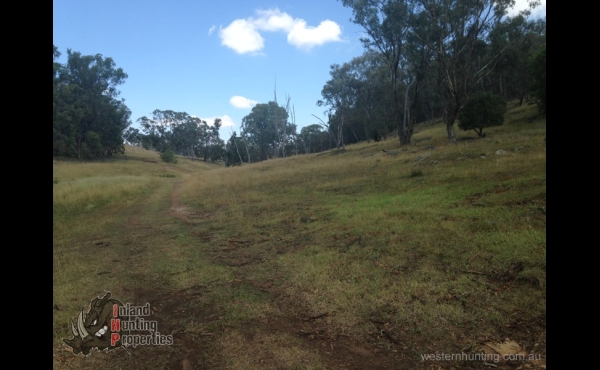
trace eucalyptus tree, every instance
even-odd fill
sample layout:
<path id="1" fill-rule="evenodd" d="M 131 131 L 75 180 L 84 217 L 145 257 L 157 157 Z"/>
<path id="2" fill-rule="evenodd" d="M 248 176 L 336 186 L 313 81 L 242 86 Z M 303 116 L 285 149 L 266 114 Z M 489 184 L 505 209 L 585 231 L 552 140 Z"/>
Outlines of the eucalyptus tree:
<path id="1" fill-rule="evenodd" d="M 198 157 L 202 157 L 204 161 L 211 160 L 213 161 L 221 158 L 223 154 L 224 143 L 219 137 L 219 130 L 221 126 L 221 119 L 216 119 L 211 127 L 206 121 L 194 116 L 192 116 L 185 112 L 178 112 L 171 110 L 161 110 L 157 109 L 152 112 L 152 118 L 144 116 L 138 119 L 144 133 L 141 137 L 142 145 L 146 148 L 163 152 L 167 149 L 171 149 L 177 154 L 194 158 Z"/>
<path id="2" fill-rule="evenodd" d="M 252 108 L 251 113 L 246 116 L 242 119 L 242 136 L 247 145 L 256 149 L 259 161 L 268 159 L 270 156 L 275 157 L 280 150 L 282 143 L 281 138 L 284 137 L 286 132 L 289 132 L 288 113 L 285 108 L 280 106 L 274 101 L 256 105 Z"/>
<path id="3" fill-rule="evenodd" d="M 173 124 L 171 143 L 172 149 L 178 154 L 195 158 L 197 153 L 202 157 L 206 146 L 206 142 L 209 135 L 209 127 L 206 121 L 201 120 L 200 118 L 191 116 L 187 113 L 181 112 L 177 123 Z"/>
<path id="4" fill-rule="evenodd" d="M 244 152 L 241 148 L 244 144 L 242 140 L 234 130 L 230 137 L 225 146 L 224 154 L 223 156 L 226 167 L 240 165 L 244 162 L 249 162 L 249 157 L 243 155 Z"/>
<path id="5" fill-rule="evenodd" d="M 520 106 L 530 90 L 531 78 L 529 67 L 529 60 L 535 51 L 545 42 L 546 26 L 545 19 L 529 20 L 526 13 L 511 17 L 507 17 L 501 22 L 496 25 L 490 34 L 489 41 L 489 54 L 487 58 L 491 59 L 498 55 L 494 71 L 489 75 L 485 84 L 482 81 L 482 91 L 491 92 L 503 95 L 506 100 L 518 98 Z"/>
<path id="6" fill-rule="evenodd" d="M 495 68 L 499 66 L 503 56 L 509 54 L 510 46 L 523 47 L 512 51 L 518 59 L 527 54 L 522 48 L 529 46 L 510 40 L 490 46 L 494 30 L 505 18 L 508 8 L 514 6 L 515 0 L 341 0 L 344 5 L 352 9 L 353 15 L 351 21 L 362 26 L 368 36 L 361 40 L 366 49 L 377 51 L 385 60 L 388 67 L 399 136 L 402 145 L 410 143 L 413 125 L 418 118 L 430 118 L 441 109 L 449 140 L 456 143 L 454 124 L 458 115 L 471 93 L 484 89 Z M 527 79 L 521 76 L 527 72 L 526 67 L 513 71 L 514 81 L 507 85 L 516 86 L 522 97 L 525 84 L 517 85 Z M 513 38 L 519 34 L 511 31 L 503 36 Z M 538 0 L 530 0 L 529 4 L 532 8 L 539 4 Z M 518 30 L 515 20 L 507 29 Z M 521 68 L 527 63 L 517 62 Z M 529 11 L 523 11 L 521 15 L 526 16 Z M 502 89 L 507 87 L 504 81 Z"/>
<path id="7" fill-rule="evenodd" d="M 546 114 L 546 44 L 544 43 L 534 55 L 531 61 L 530 67 L 532 76 L 532 91 L 538 102 L 539 109 L 542 114 Z"/>
<path id="8" fill-rule="evenodd" d="M 314 143 L 316 143 L 318 139 L 323 132 L 320 125 L 316 124 L 312 124 L 302 128 L 299 136 L 299 140 L 303 146 L 304 152 L 305 154 L 309 154 L 315 151 L 314 149 Z"/>
<path id="9" fill-rule="evenodd" d="M 157 109 L 152 112 L 151 118 L 144 116 L 137 119 L 137 121 L 140 125 L 145 136 L 143 143 L 144 148 L 159 151 L 163 151 L 172 146 L 173 127 L 176 125 L 178 112 L 170 110 L 161 111 Z"/>
<path id="10" fill-rule="evenodd" d="M 486 75 L 490 73 L 494 65 L 495 57 L 491 58 L 485 65 L 479 63 L 486 46 L 485 41 L 493 28 L 505 15 L 508 7 L 514 5 L 514 0 L 415 0 L 418 4 L 418 11 L 424 13 L 430 25 L 427 30 L 427 34 L 417 35 L 423 40 L 435 51 L 434 61 L 437 68 L 437 83 L 438 93 L 444 104 L 443 114 L 449 140 L 456 143 L 454 124 L 458 114 L 477 85 Z"/>
<path id="11" fill-rule="evenodd" d="M 214 121 L 212 126 L 208 126 L 203 122 L 206 127 L 206 135 L 201 145 L 203 160 L 206 161 L 209 159 L 214 162 L 215 161 L 222 159 L 225 153 L 225 145 L 224 141 L 220 138 L 219 131 L 222 125 L 222 121 L 220 118 L 216 118 Z"/>
<path id="12" fill-rule="evenodd" d="M 53 127 L 54 155 L 62 155 L 80 158 L 101 158 L 124 153 L 122 132 L 131 124 L 130 119 L 131 112 L 124 103 L 124 99 L 118 99 L 120 92 L 117 87 L 125 82 L 128 76 L 121 68 L 117 68 L 112 58 L 104 57 L 100 54 L 92 55 L 84 55 L 67 48 L 67 63 L 62 65 L 55 60 L 61 55 L 57 47 L 53 45 Z"/>
<path id="13" fill-rule="evenodd" d="M 347 65 L 346 71 L 348 82 L 353 94 L 351 118 L 349 125 L 353 135 L 358 141 L 357 132 L 365 133 L 361 140 L 372 139 L 378 141 L 396 128 L 394 122 L 396 116 L 393 97 L 389 89 L 390 78 L 385 61 L 380 54 L 371 50 L 367 50 L 360 56 L 352 59 Z"/>
<path id="14" fill-rule="evenodd" d="M 127 128 L 123 133 L 123 138 L 130 144 L 136 146 L 140 145 L 142 141 L 143 136 L 140 132 L 139 129 L 132 127 Z"/>
<path id="15" fill-rule="evenodd" d="M 330 73 L 331 79 L 327 81 L 322 90 L 321 93 L 323 99 L 317 101 L 317 106 L 322 107 L 328 107 L 326 111 L 329 119 L 326 125 L 335 138 L 337 148 L 345 148 L 344 135 L 344 124 L 354 105 L 355 96 L 353 86 L 353 79 L 349 72 L 350 67 L 346 62 L 344 65 L 334 64 L 330 66 Z"/>
<path id="16" fill-rule="evenodd" d="M 353 15 L 352 22 L 361 25 L 368 36 L 360 40 L 367 49 L 375 50 L 381 54 L 385 60 L 390 74 L 390 84 L 393 95 L 394 108 L 396 112 L 395 121 L 397 125 L 399 138 L 401 145 L 410 144 L 413 130 L 411 121 L 400 118 L 405 116 L 400 109 L 399 79 L 403 73 L 401 62 L 405 52 L 407 37 L 411 28 L 411 19 L 415 10 L 415 1 L 409 0 L 341 0 L 344 6 L 352 8 Z"/>
<path id="17" fill-rule="evenodd" d="M 296 130 L 297 126 L 295 122 L 295 109 L 293 105 L 291 105 L 291 97 L 286 94 L 285 99 L 285 105 L 284 107 L 286 115 L 282 115 L 280 110 L 275 110 L 275 112 L 280 112 L 275 114 L 271 117 L 274 127 L 278 143 L 278 149 L 282 157 L 286 157 L 288 149 L 292 149 L 297 155 L 297 147 L 296 142 L 297 134 Z M 277 94 L 275 88 L 274 97 L 274 101 L 278 106 L 277 99 Z M 289 154 L 293 153 L 291 150 Z"/>

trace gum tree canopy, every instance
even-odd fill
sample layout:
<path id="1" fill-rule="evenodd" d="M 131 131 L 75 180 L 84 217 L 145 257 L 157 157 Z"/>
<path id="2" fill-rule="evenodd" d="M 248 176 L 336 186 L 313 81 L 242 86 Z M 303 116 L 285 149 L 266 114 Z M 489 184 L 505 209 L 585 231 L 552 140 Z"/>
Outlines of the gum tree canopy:
<path id="1" fill-rule="evenodd" d="M 54 155 L 91 159 L 101 158 L 124 153 L 123 138 L 122 133 L 131 123 L 130 118 L 131 112 L 124 103 L 124 99 L 117 99 L 120 94 L 116 87 L 124 83 L 128 76 L 121 68 L 117 68 L 112 58 L 104 58 L 101 54 L 91 55 L 83 55 L 79 52 L 74 52 L 70 49 L 66 50 L 69 58 L 64 66 L 56 62 L 60 54 L 56 46 L 53 46 L 53 149 Z"/>

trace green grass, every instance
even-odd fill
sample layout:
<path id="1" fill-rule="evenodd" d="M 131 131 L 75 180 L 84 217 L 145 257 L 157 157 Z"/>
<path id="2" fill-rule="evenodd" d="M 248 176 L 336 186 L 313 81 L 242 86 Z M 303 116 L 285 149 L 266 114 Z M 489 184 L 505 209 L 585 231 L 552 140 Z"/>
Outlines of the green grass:
<path id="1" fill-rule="evenodd" d="M 346 150 L 292 157 L 230 168 L 181 158 L 178 164 L 161 164 L 158 154 L 128 147 L 127 159 L 105 163 L 79 163 L 60 161 L 54 163 L 54 300 L 62 309 L 55 312 L 55 344 L 68 335 L 68 322 L 85 302 L 107 288 L 124 297 L 161 297 L 181 304 L 161 318 L 189 333 L 211 332 L 213 340 L 198 336 L 207 353 L 198 363 L 199 367 L 252 368 L 329 368 L 323 354 L 316 355 L 297 334 L 303 318 L 328 313 L 318 321 L 328 339 L 340 336 L 365 348 L 420 368 L 419 353 L 457 352 L 482 336 L 514 339 L 545 354 L 545 328 L 537 324 L 546 317 L 546 176 L 545 117 L 536 116 L 536 106 L 511 107 L 503 126 L 486 129 L 487 138 L 478 139 L 476 133 L 457 131 L 458 145 L 448 143 L 445 127 L 438 121 L 417 125 L 412 146 L 400 147 L 397 139 L 346 146 Z M 402 342 L 394 344 L 381 333 L 382 328 Z M 157 350 L 155 355 L 165 359 L 174 348 Z M 105 271 L 102 282 L 98 284 L 97 274 Z M 391 156 L 381 150 L 399 151 Z M 205 320 L 211 314 L 219 320 Z M 495 155 L 499 148 L 507 153 Z"/>

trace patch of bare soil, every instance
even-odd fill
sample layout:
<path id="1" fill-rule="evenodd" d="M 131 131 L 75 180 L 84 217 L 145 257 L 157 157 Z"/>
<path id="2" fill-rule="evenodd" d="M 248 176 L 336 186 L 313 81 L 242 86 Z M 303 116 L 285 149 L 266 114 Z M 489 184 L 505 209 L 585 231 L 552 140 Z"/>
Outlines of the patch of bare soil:
<path id="1" fill-rule="evenodd" d="M 374 342 L 359 341 L 328 325 L 326 318 L 332 314 L 327 312 L 313 313 L 308 312 L 306 306 L 296 297 L 286 295 L 284 287 L 278 284 L 279 276 L 275 275 L 264 281 L 256 281 L 246 276 L 252 271 L 242 269 L 236 271 L 232 285 L 248 285 L 268 294 L 270 304 L 280 314 L 273 314 L 262 320 L 244 323 L 242 327 L 243 331 L 238 339 L 243 342 L 236 348 L 241 353 L 247 352 L 257 354 L 247 360 L 255 364 L 247 368 L 259 369 L 266 368 L 272 369 L 288 368 L 289 363 L 284 361 L 279 353 L 285 349 L 276 347 L 269 349 L 263 348 L 263 344 L 269 341 L 270 336 L 275 335 L 279 340 L 279 346 L 284 348 L 285 338 L 293 337 L 301 342 L 300 353 L 310 353 L 312 357 L 317 359 L 329 369 L 413 369 L 418 366 L 414 360 L 408 360 L 402 355 L 392 355 L 379 349 Z M 299 354 L 294 365 L 298 366 L 308 361 Z"/>
<path id="2" fill-rule="evenodd" d="M 405 338 L 389 329 L 385 320 L 374 317 L 372 321 L 377 330 L 377 338 L 359 340 L 350 337 L 329 326 L 326 319 L 332 312 L 309 312 L 297 297 L 288 296 L 278 283 L 280 277 L 276 275 L 264 281 L 256 281 L 251 278 L 251 265 L 236 269 L 235 280 L 226 284 L 253 286 L 267 294 L 270 304 L 277 309 L 263 319 L 244 322 L 240 325 L 231 325 L 224 319 L 227 302 L 216 302 L 210 298 L 217 286 L 194 286 L 176 291 L 142 287 L 127 290 L 131 305 L 151 304 L 151 320 L 157 321 L 160 334 L 173 336 L 174 344 L 169 346 L 142 346 L 116 349 L 107 353 L 95 351 L 88 357 L 74 356 L 67 347 L 59 353 L 55 353 L 55 361 L 62 364 L 61 368 L 95 368 L 101 365 L 104 370 L 125 368 L 148 369 L 269 369 L 312 368 L 321 363 L 329 369 L 545 369 L 545 351 L 541 357 L 538 348 L 545 348 L 545 316 L 532 321 L 515 320 L 500 333 L 506 337 L 490 336 L 481 337 L 465 352 L 471 356 L 484 354 L 488 356 L 485 361 L 422 361 L 414 351 L 415 337 Z M 381 340 L 390 342 L 386 351 L 374 343 Z M 429 348 L 432 343 L 419 343 L 418 348 Z M 243 246 L 243 242 L 233 242 L 227 244 Z M 405 344 L 413 341 L 410 350 Z M 501 361 L 493 362 L 503 356 Z"/>
<path id="3" fill-rule="evenodd" d="M 214 215 L 210 212 L 198 213 L 190 211 L 188 207 L 179 203 L 179 193 L 182 182 L 178 181 L 174 183 L 174 188 L 171 194 L 171 206 L 169 210 L 169 214 L 173 215 L 178 218 L 189 224 L 193 223 L 195 219 L 211 218 Z"/>
<path id="4" fill-rule="evenodd" d="M 174 185 L 173 191 L 171 195 L 171 206 L 169 212 L 170 213 L 187 223 L 190 223 L 191 221 L 190 217 L 192 214 L 186 206 L 179 203 L 179 192 L 181 185 L 182 181 L 177 181 Z"/>
<path id="5" fill-rule="evenodd" d="M 218 330 L 210 332 L 199 329 L 203 324 L 211 322 L 219 324 L 223 317 L 218 307 L 202 303 L 202 296 L 209 295 L 211 291 L 201 285 L 174 292 L 161 292 L 149 289 L 140 289 L 133 292 L 138 303 L 149 302 L 154 309 L 152 318 L 159 322 L 161 333 L 173 333 L 174 343 L 169 353 L 162 350 L 151 357 L 166 356 L 170 359 L 163 368 L 170 369 L 212 369 L 231 368 L 222 362 L 224 352 L 246 364 L 243 368 L 250 369 L 264 369 L 291 368 L 316 357 L 329 369 L 410 369 L 414 367 L 409 364 L 404 364 L 378 351 L 369 344 L 361 343 L 341 334 L 331 332 L 322 320 L 326 315 L 301 316 L 275 315 L 259 321 L 246 322 L 239 327 L 232 327 L 217 325 Z M 268 281 L 258 285 L 267 293 L 272 284 Z M 251 283 L 237 279 L 233 284 Z M 286 338 L 295 338 L 294 344 L 286 342 Z M 293 347 L 295 354 L 285 353 Z"/>

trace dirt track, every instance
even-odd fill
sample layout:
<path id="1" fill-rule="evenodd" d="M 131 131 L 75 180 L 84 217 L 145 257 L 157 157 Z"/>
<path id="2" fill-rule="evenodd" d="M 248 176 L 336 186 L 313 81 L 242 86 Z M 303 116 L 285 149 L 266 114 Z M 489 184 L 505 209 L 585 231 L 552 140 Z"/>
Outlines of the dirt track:
<path id="1" fill-rule="evenodd" d="M 61 364 L 57 368 L 75 369 L 88 368 L 119 369 L 223 369 L 234 368 L 257 369 L 309 368 L 346 369 L 361 369 L 470 368 L 450 363 L 423 363 L 407 346 L 403 338 L 394 337 L 386 328 L 385 323 L 373 321 L 373 339 L 360 342 L 327 325 L 327 318 L 336 312 L 308 312 L 299 298 L 287 295 L 274 266 L 272 276 L 259 282 L 254 279 L 253 269 L 261 263 L 263 269 L 271 268 L 269 259 L 281 250 L 257 250 L 250 247 L 251 241 L 232 237 L 224 240 L 214 240 L 210 232 L 201 228 L 199 221 L 212 216 L 204 212 L 192 212 L 179 202 L 180 180 L 176 180 L 170 192 L 156 192 L 130 207 L 121 231 L 127 238 L 121 241 L 125 247 L 114 251 L 114 258 L 125 265 L 124 272 L 137 277 L 137 284 L 126 284 L 121 291 L 122 297 L 115 296 L 133 304 L 149 303 L 153 309 L 152 319 L 157 321 L 160 333 L 173 335 L 174 344 L 170 346 L 139 346 L 135 348 L 119 348 L 109 352 L 93 351 L 89 357 L 75 356 L 67 346 L 59 345 L 54 348 L 55 364 Z M 146 274 L 143 262 L 148 253 L 148 240 L 172 240 L 172 227 L 186 228 L 209 248 L 206 252 L 211 264 L 223 265 L 233 269 L 234 281 L 179 289 L 161 285 L 161 276 Z M 237 289 L 241 287 L 261 292 L 269 307 L 269 314 L 260 320 L 254 320 L 231 326 L 223 318 L 228 302 L 219 300 L 218 288 Z M 389 341 L 390 351 L 383 351 L 374 344 L 378 340 Z M 161 209 L 157 218 L 155 206 L 161 201 L 169 206 Z M 482 363 L 473 363 L 473 368 L 486 368 Z M 116 244 L 116 240 L 108 240 L 106 247 Z M 517 366 L 501 365 L 495 368 L 514 368 Z M 191 268 L 185 268 L 181 273 L 187 273 Z M 205 331 L 206 326 L 214 329 L 209 332 Z"/>

